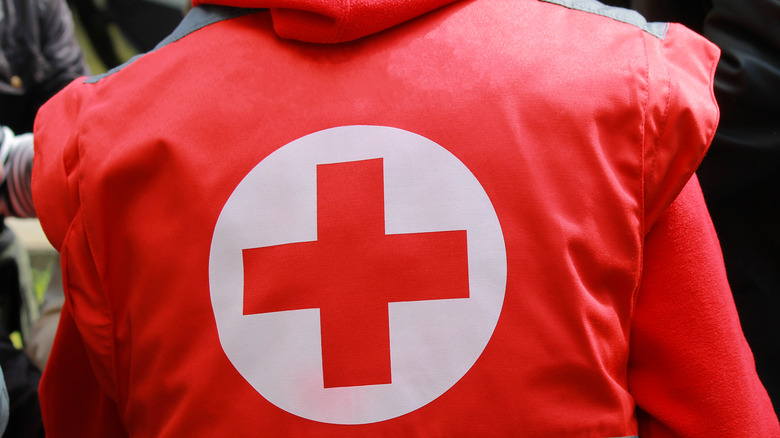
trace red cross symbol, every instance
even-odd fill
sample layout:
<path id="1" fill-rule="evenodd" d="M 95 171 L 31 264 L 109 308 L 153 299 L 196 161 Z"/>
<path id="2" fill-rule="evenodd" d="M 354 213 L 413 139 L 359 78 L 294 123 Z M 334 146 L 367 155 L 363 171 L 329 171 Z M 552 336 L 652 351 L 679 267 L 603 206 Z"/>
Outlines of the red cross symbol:
<path id="1" fill-rule="evenodd" d="M 244 315 L 317 308 L 320 312 L 324 388 L 391 383 L 389 303 L 395 302 L 469 298 L 467 240 L 466 230 L 387 235 L 385 230 L 383 159 L 317 165 L 317 241 L 294 243 L 243 250 L 244 274 Z"/>

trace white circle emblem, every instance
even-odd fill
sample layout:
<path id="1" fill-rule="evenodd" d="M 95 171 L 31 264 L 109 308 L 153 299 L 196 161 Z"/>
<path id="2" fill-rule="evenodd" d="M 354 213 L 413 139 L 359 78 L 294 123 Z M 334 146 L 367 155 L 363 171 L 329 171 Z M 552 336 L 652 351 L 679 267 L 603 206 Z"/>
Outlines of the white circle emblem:
<path id="1" fill-rule="evenodd" d="M 329 424 L 365 424 L 386 420 L 417 410 L 444 394 L 464 376 L 482 353 L 495 329 L 504 301 L 506 287 L 506 252 L 501 227 L 491 202 L 480 183 L 463 163 L 443 147 L 417 134 L 384 126 L 346 126 L 319 131 L 294 141 L 270 154 L 245 176 L 223 207 L 213 234 L 209 261 L 209 290 L 221 344 L 228 358 L 248 383 L 272 404 L 297 416 Z M 397 236 L 462 235 L 463 291 L 457 296 L 448 296 L 449 290 L 435 291 L 429 296 L 404 298 L 412 287 L 397 292 L 400 298 L 386 298 L 386 323 L 378 323 L 389 334 L 386 381 L 349 384 L 349 375 L 338 380 L 323 372 L 323 367 L 339 368 L 323 361 L 325 304 L 264 311 L 248 305 L 250 294 L 274 293 L 271 286 L 261 291 L 245 290 L 253 268 L 246 255 L 257 249 L 312 248 L 318 242 L 318 201 L 324 205 L 328 200 L 321 185 L 318 199 L 318 174 L 327 164 L 368 162 L 381 171 L 379 196 L 384 195 L 384 233 L 378 239 L 392 238 L 394 251 L 404 251 L 406 240 Z M 296 260 L 309 249 L 300 250 L 283 261 L 303 283 L 318 285 L 316 259 Z M 403 289 L 404 280 L 382 282 L 388 296 L 397 297 L 392 285 Z M 424 264 L 432 273 L 444 261 L 432 256 Z M 326 294 L 330 308 L 338 304 L 338 289 Z M 416 251 L 435 251 L 434 245 L 423 244 Z M 374 259 L 350 267 L 365 270 Z M 404 268 L 389 263 L 403 277 Z M 322 285 L 336 280 L 324 275 Z M 338 222 L 338 208 L 329 220 Z M 360 306 L 340 312 L 359 311 Z"/>

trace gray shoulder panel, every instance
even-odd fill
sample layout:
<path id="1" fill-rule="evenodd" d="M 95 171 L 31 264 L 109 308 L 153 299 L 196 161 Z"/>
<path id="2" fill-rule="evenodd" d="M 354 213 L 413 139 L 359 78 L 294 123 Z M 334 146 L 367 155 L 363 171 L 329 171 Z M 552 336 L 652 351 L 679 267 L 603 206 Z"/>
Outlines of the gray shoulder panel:
<path id="1" fill-rule="evenodd" d="M 596 0 L 540 0 L 545 2 L 559 5 L 571 9 L 579 10 L 607 17 L 625 23 L 633 25 L 660 39 L 664 39 L 668 28 L 668 23 L 656 22 L 647 22 L 645 18 L 640 14 L 633 10 L 605 5 Z"/>
<path id="2" fill-rule="evenodd" d="M 239 8 L 213 5 L 201 5 L 190 10 L 173 32 L 160 42 L 150 53 L 178 40 L 188 35 L 193 32 L 212 24 L 222 21 L 246 15 L 260 11 L 260 9 Z M 115 67 L 105 73 L 87 78 L 83 83 L 96 83 L 101 79 L 117 72 L 129 65 L 145 54 L 140 54 L 133 57 L 129 60 L 121 65 Z"/>

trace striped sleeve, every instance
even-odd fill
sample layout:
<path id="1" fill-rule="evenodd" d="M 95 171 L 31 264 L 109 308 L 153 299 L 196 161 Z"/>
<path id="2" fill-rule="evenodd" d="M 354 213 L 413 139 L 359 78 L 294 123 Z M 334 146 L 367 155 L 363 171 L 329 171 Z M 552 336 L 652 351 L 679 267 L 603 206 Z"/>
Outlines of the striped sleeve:
<path id="1" fill-rule="evenodd" d="M 0 210 L 6 216 L 27 217 L 35 217 L 36 215 L 32 199 L 31 178 L 34 149 L 33 148 L 33 135 L 29 133 L 15 135 L 12 130 L 7 127 L 2 127 L 2 141 L 0 145 L 0 158 L 3 164 L 2 196 Z"/>

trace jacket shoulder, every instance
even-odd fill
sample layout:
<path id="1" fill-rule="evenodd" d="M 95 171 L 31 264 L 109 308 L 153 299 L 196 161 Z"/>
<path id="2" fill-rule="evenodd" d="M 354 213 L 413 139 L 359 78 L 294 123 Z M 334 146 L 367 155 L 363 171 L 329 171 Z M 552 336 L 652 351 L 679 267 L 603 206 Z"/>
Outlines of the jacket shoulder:
<path id="1" fill-rule="evenodd" d="M 665 38 L 668 28 L 668 23 L 658 22 L 649 22 L 640 14 L 633 10 L 605 5 L 596 0 L 539 0 L 544 2 L 559 5 L 571 9 L 603 16 L 621 22 L 635 26 L 652 35 L 660 39 Z"/>

